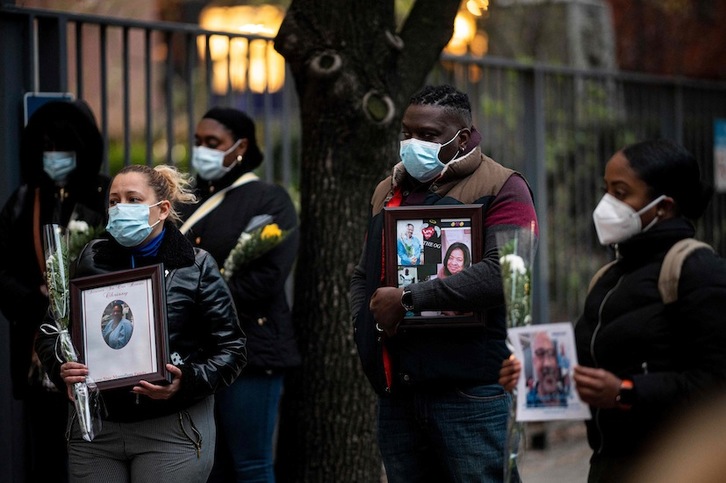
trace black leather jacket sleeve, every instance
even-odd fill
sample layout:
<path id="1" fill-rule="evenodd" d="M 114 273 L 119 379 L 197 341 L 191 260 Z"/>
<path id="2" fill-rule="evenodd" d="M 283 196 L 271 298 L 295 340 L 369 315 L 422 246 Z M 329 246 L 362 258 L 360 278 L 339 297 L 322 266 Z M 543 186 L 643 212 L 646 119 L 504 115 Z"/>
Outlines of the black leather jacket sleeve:
<path id="1" fill-rule="evenodd" d="M 247 358 L 246 347 L 246 338 L 240 326 L 230 292 L 213 259 L 207 252 L 196 250 L 195 264 L 198 268 L 198 289 L 196 297 L 200 320 L 191 323 L 204 324 L 207 336 L 202 335 L 201 340 L 177 340 L 178 344 L 174 343 L 174 334 L 170 334 L 171 347 L 178 346 L 183 351 L 185 346 L 192 352 L 182 367 L 182 384 L 178 397 L 195 399 L 212 394 L 220 387 L 231 384 L 245 366 Z M 170 308 L 173 312 L 171 301 L 169 301 Z M 200 346 L 195 348 L 195 343 Z"/>

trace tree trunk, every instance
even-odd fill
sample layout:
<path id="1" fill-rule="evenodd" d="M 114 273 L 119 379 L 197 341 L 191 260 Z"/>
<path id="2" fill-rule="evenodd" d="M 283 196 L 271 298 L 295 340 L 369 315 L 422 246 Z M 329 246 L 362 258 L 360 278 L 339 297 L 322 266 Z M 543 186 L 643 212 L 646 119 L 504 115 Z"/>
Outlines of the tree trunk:
<path id="1" fill-rule="evenodd" d="M 283 402 L 277 458 L 280 482 L 379 482 L 382 467 L 376 441 L 375 396 L 362 371 L 355 347 L 348 300 L 349 281 L 363 245 L 371 193 L 398 158 L 397 151 L 402 110 L 411 94 L 421 86 L 452 34 L 459 0 L 417 0 L 399 34 L 395 33 L 394 0 L 293 0 L 278 34 L 274 47 L 286 58 L 296 84 L 302 116 L 301 207 L 301 247 L 296 265 L 294 316 L 304 365 L 288 376 Z"/>

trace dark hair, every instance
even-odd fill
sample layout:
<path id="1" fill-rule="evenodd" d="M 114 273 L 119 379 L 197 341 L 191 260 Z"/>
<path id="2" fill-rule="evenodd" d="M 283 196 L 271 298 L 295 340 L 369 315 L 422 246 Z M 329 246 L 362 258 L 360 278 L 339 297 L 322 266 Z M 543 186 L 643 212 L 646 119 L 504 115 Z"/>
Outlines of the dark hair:
<path id="1" fill-rule="evenodd" d="M 446 85 L 434 86 L 428 85 L 413 95 L 410 99 L 409 105 L 430 105 L 442 107 L 461 119 L 460 120 L 467 126 L 471 126 L 472 121 L 471 112 L 471 106 L 467 94 L 457 90 L 452 85 Z"/>
<path id="2" fill-rule="evenodd" d="M 653 199 L 661 195 L 673 198 L 678 213 L 686 218 L 694 220 L 699 218 L 704 212 L 709 203 L 713 192 L 711 187 L 704 184 L 701 179 L 699 166 L 695 157 L 681 145 L 665 139 L 659 139 L 636 143 L 623 148 L 622 152 L 641 180 L 647 184 L 650 190 L 650 194 Z"/>
<path id="3" fill-rule="evenodd" d="M 448 260 L 452 252 L 456 249 L 462 250 L 464 257 L 464 268 L 468 268 L 471 264 L 471 256 L 470 251 L 468 246 L 463 243 L 459 242 L 455 242 L 450 245 L 447 249 L 443 262 L 443 269 L 446 276 L 452 275 L 447 266 Z"/>
<path id="4" fill-rule="evenodd" d="M 246 171 L 251 171 L 258 167 L 263 161 L 263 155 L 256 141 L 255 126 L 253 121 L 247 114 L 240 110 L 232 108 L 219 107 L 215 107 L 206 112 L 201 118 L 206 118 L 213 119 L 225 126 L 232 134 L 235 141 L 242 139 L 248 139 L 248 145 L 242 162 Z"/>

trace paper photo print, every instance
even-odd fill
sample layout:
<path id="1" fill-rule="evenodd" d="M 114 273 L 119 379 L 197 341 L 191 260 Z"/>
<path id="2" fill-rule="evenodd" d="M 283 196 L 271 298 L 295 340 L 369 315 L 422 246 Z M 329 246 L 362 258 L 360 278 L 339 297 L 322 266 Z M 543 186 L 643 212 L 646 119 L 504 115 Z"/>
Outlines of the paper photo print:
<path id="1" fill-rule="evenodd" d="M 572 371 L 577 362 L 572 323 L 567 322 L 533 325 L 508 329 L 508 336 L 514 347 L 515 356 L 522 362 L 522 373 L 517 386 L 517 422 L 580 419 L 591 419 L 589 406 L 581 401 L 574 387 Z"/>

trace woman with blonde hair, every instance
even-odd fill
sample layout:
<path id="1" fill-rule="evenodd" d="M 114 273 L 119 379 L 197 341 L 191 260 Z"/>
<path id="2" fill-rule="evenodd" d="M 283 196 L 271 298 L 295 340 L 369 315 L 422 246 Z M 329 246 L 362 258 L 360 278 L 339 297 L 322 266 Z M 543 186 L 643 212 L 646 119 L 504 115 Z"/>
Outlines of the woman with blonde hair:
<path id="1" fill-rule="evenodd" d="M 111 389 L 101 392 L 107 410 L 102 427 L 91 443 L 83 440 L 77 420 L 73 417 L 68 431 L 69 473 L 71 482 L 118 482 L 153 481 L 157 482 L 206 481 L 213 464 L 215 433 L 214 412 L 214 394 L 217 389 L 232 383 L 246 363 L 245 337 L 240 327 L 228 288 L 211 256 L 203 250 L 194 248 L 174 225 L 178 217 L 175 206 L 196 201 L 189 189 L 188 178 L 169 166 L 132 165 L 123 168 L 113 179 L 110 187 L 107 231 L 110 237 L 88 243 L 79 257 L 75 273 L 77 277 L 107 273 L 162 263 L 164 269 L 167 322 L 171 360 L 165 368 L 172 377 L 171 383 L 164 385 L 142 381 L 131 388 Z M 45 335 L 37 341 L 36 348 L 55 383 L 72 397 L 72 384 L 84 381 L 89 372 L 85 365 L 75 362 L 58 363 L 55 356 L 56 335 Z"/>

